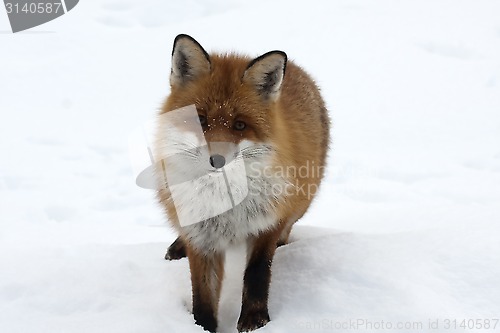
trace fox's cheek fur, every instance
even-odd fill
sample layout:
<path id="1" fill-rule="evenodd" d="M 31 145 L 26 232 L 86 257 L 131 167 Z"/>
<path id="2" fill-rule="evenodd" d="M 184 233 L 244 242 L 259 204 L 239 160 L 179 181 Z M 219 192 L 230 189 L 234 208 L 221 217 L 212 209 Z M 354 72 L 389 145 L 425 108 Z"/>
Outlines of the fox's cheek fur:
<path id="1" fill-rule="evenodd" d="M 288 60 L 283 51 L 271 51 L 254 59 L 236 54 L 208 54 L 198 42 L 188 35 L 178 35 L 174 42 L 170 80 L 171 93 L 165 102 L 160 113 L 154 152 L 159 201 L 180 237 L 169 247 L 166 258 L 170 260 L 188 257 L 191 274 L 194 320 L 206 330 L 215 332 L 217 328 L 217 315 L 224 270 L 225 250 L 233 243 L 247 244 L 247 262 L 244 279 L 241 312 L 237 326 L 239 332 L 251 331 L 269 323 L 268 302 L 272 260 L 277 246 L 286 244 L 293 225 L 306 212 L 316 193 L 304 189 L 317 189 L 321 181 L 329 143 L 329 117 L 318 88 L 306 72 Z M 193 111 L 190 117 L 181 111 L 189 105 Z M 163 118 L 173 116 L 174 122 L 170 124 Z"/>

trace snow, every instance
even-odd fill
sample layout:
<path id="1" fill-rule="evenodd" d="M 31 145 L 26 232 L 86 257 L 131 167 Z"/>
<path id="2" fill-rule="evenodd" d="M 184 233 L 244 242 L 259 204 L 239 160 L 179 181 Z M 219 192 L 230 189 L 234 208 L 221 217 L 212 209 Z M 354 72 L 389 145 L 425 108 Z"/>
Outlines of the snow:
<path id="1" fill-rule="evenodd" d="M 424 328 L 403 331 L 429 331 L 429 321 L 440 320 L 436 331 L 453 332 L 445 327 L 445 319 L 494 319 L 500 312 L 500 144 L 500 3 L 492 0 L 403 2 L 399 1 L 251 1 L 192 0 L 179 4 L 163 1 L 82 1 L 65 16 L 24 33 L 10 34 L 6 11 L 0 10 L 0 266 L 0 332 L 123 332 L 200 332 L 190 313 L 190 285 L 187 261 L 168 262 L 163 259 L 164 250 L 175 237 L 154 200 L 153 192 L 135 186 L 127 145 L 133 129 L 153 116 L 168 92 L 169 61 L 173 39 L 179 33 L 189 33 L 209 50 L 236 50 L 256 56 L 270 50 L 281 49 L 313 75 L 320 86 L 334 121 L 328 173 L 318 198 L 292 234 L 292 243 L 276 251 L 270 299 L 271 321 L 261 332 L 297 332 L 352 331 L 357 329 L 336 326 L 360 320 L 391 323 L 422 322 Z M 220 332 L 235 332 L 241 298 L 241 248 L 231 253 L 219 316 Z M 357 330 L 379 332 L 382 328 L 361 326 Z M 473 327 L 455 332 L 489 331 Z"/>

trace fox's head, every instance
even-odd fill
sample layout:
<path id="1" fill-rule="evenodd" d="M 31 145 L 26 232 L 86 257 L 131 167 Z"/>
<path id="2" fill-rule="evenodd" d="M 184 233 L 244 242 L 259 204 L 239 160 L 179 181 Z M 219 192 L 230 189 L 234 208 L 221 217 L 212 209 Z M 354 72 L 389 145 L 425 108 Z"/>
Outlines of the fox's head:
<path id="1" fill-rule="evenodd" d="M 272 51 L 252 60 L 248 58 L 231 54 L 221 55 L 214 54 L 210 55 L 192 37 L 185 35 L 178 35 L 174 42 L 172 57 L 172 66 L 170 79 L 171 93 L 163 108 L 163 112 L 194 104 L 197 110 L 199 122 L 202 128 L 209 149 L 213 157 L 221 156 L 229 161 L 236 146 L 245 148 L 253 143 L 264 143 L 272 141 L 273 129 L 273 108 L 279 96 L 285 72 L 287 58 L 285 53 L 280 51 Z M 222 157 L 212 159 L 216 165 L 222 165 Z M 212 145 L 210 143 L 228 143 L 226 150 L 222 144 Z"/>
<path id="2" fill-rule="evenodd" d="M 174 42 L 172 56 L 172 66 L 170 78 L 171 92 L 164 105 L 160 114 L 155 153 L 157 160 L 165 160 L 162 167 L 166 173 L 176 174 L 175 180 L 170 179 L 170 185 L 183 183 L 186 188 L 182 191 L 184 199 L 177 201 L 189 203 L 200 196 L 187 188 L 195 186 L 197 190 L 212 193 L 214 201 L 227 194 L 227 186 L 234 186 L 234 192 L 245 194 L 245 187 L 255 187 L 258 192 L 272 185 L 271 177 L 266 178 L 264 169 L 272 164 L 276 157 L 275 136 L 285 124 L 279 122 L 275 116 L 277 110 L 287 62 L 287 55 L 281 51 L 271 51 L 254 59 L 233 54 L 208 54 L 198 42 L 188 35 L 178 35 Z M 245 183 L 231 182 L 226 175 L 237 174 L 243 172 Z M 210 183 L 220 178 L 220 183 Z M 222 180 L 224 170 L 227 179 Z M 186 183 L 185 179 L 191 179 L 191 183 Z"/>

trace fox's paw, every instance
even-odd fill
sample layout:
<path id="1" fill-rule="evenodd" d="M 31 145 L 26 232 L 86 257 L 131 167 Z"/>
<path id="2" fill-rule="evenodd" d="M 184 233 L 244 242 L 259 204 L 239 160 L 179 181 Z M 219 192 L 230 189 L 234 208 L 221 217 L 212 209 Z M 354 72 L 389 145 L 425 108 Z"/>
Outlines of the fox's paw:
<path id="1" fill-rule="evenodd" d="M 247 332 L 255 330 L 264 326 L 270 321 L 270 318 L 267 310 L 258 310 L 256 311 L 252 311 L 245 314 L 241 314 L 240 318 L 239 318 L 237 327 L 239 332 Z"/>
<path id="2" fill-rule="evenodd" d="M 206 315 L 207 316 L 202 316 L 199 318 L 195 319 L 196 324 L 200 326 L 206 331 L 213 333 L 217 332 L 216 331 L 217 326 L 217 322 L 216 318 L 212 316 Z"/>
<path id="3" fill-rule="evenodd" d="M 165 258 L 167 260 L 177 260 L 186 257 L 186 252 L 185 247 L 183 241 L 179 238 L 177 238 L 169 247 L 166 253 Z"/>

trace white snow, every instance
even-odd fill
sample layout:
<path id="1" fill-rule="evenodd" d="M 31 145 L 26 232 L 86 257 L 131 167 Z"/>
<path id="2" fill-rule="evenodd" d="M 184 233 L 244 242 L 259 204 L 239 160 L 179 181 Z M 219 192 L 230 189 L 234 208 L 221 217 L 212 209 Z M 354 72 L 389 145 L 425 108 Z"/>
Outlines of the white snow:
<path id="1" fill-rule="evenodd" d="M 189 33 L 209 50 L 234 50 L 256 56 L 276 48 L 284 51 L 313 75 L 321 87 L 333 119 L 333 143 L 329 161 L 329 171 L 319 197 L 292 234 L 292 243 L 276 251 L 270 299 L 271 321 L 261 332 L 383 331 L 381 323 L 422 323 L 422 328 L 392 330 L 400 332 L 493 332 L 473 326 L 446 330 L 445 319 L 496 319 L 500 314 L 500 2 L 492 0 L 446 1 L 283 1 L 159 1 L 82 1 L 65 16 L 23 33 L 11 34 L 5 10 L 0 11 L 0 332 L 16 333 L 139 332 L 202 332 L 190 314 L 190 283 L 187 261 L 168 262 L 163 259 L 164 250 L 175 237 L 154 200 L 153 192 L 135 186 L 127 149 L 129 133 L 155 114 L 167 92 L 172 40 L 179 33 Z M 229 257 L 229 268 L 219 315 L 221 332 L 235 332 L 240 303 L 242 265 L 236 252 Z M 356 328 L 348 325 L 359 320 L 366 323 Z M 438 330 L 427 326 L 438 319 Z"/>

